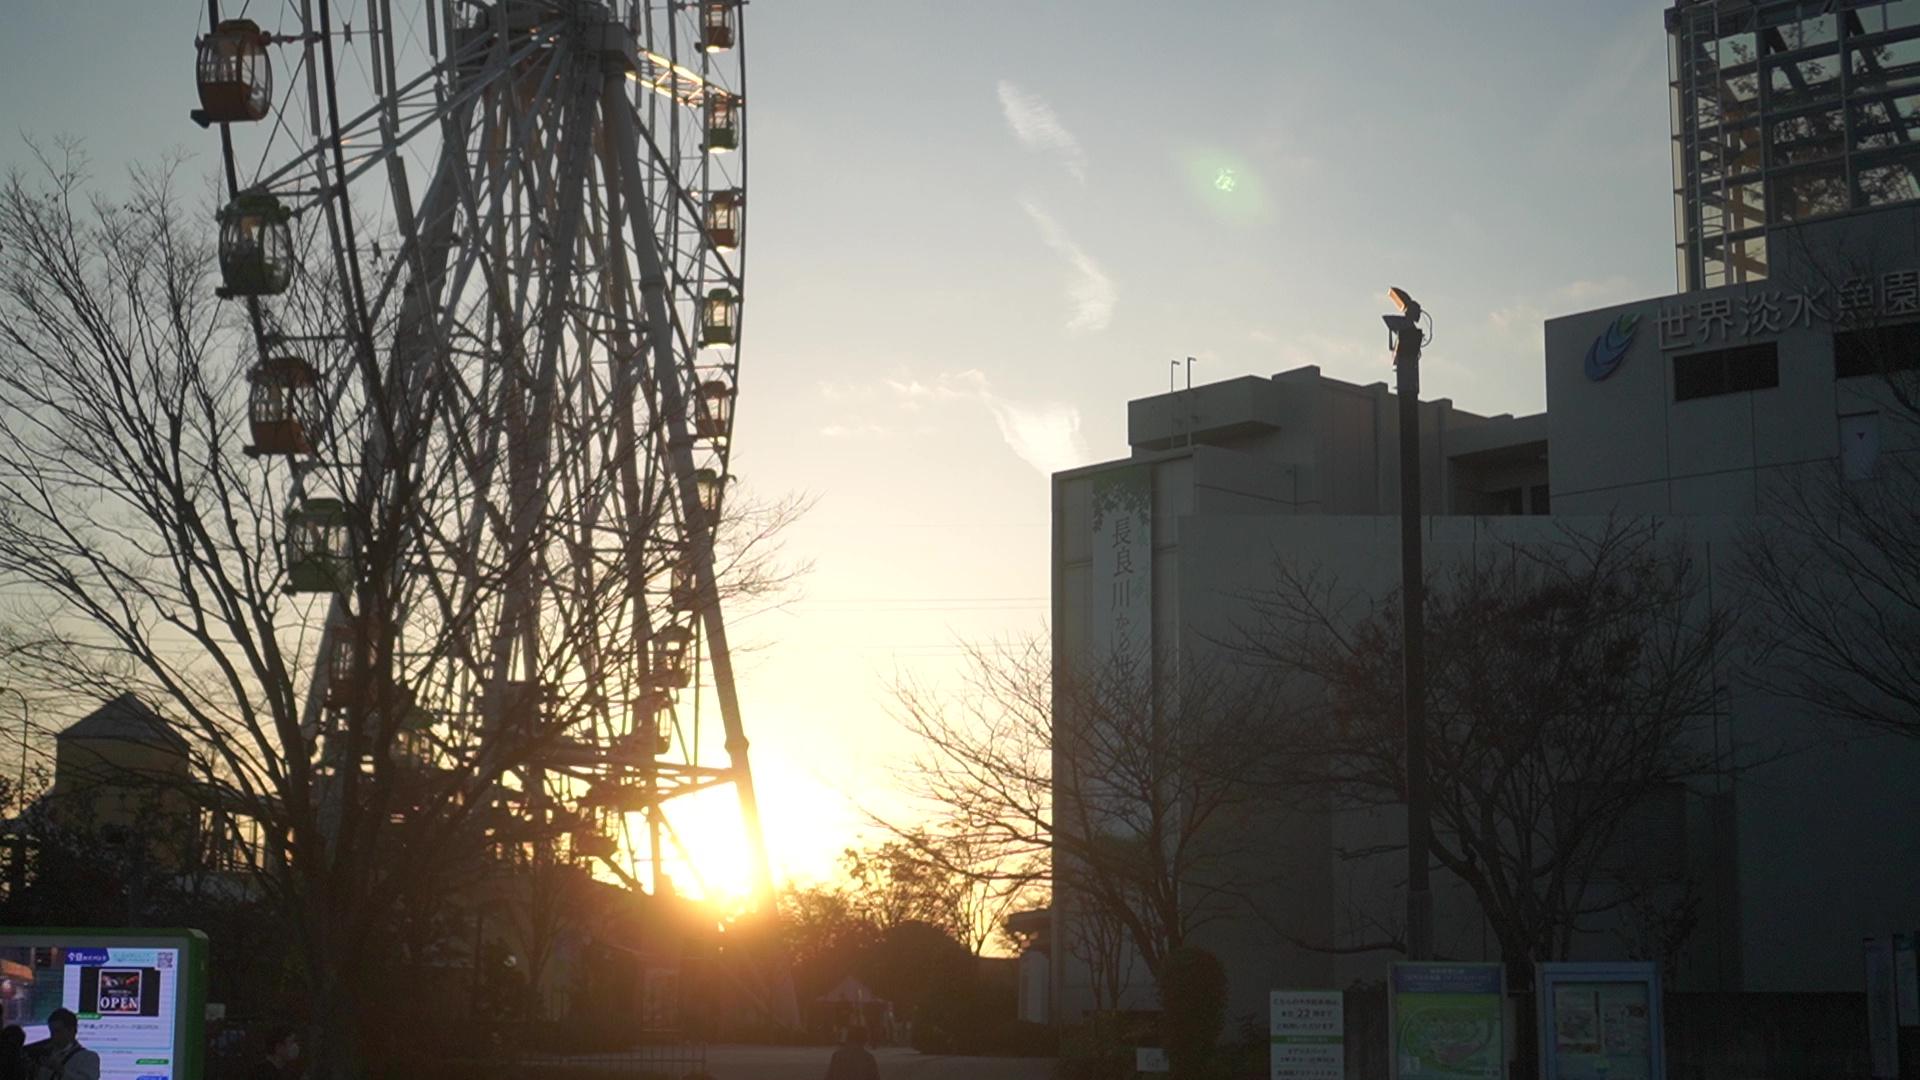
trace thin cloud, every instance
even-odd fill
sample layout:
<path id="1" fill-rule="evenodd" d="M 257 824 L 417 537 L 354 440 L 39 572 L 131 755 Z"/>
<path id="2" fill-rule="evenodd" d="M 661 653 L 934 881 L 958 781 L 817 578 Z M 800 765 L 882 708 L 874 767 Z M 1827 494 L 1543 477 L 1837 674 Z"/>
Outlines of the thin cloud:
<path id="1" fill-rule="evenodd" d="M 1573 281 L 1559 291 L 1558 297 L 1570 302 L 1595 306 L 1605 306 L 1638 298 L 1642 291 L 1633 280 L 1622 275 L 1614 275 L 1599 280 L 1584 279 Z"/>
<path id="2" fill-rule="evenodd" d="M 1004 441 L 1017 455 L 1044 475 L 1072 468 L 1086 461 L 1087 453 L 1081 434 L 1081 419 L 1077 407 L 1060 404 L 1026 405 L 1002 400 L 989 396 L 987 402 L 994 415 Z"/>
<path id="3" fill-rule="evenodd" d="M 1060 121 L 1053 109 L 1040 99 L 1007 80 L 1000 80 L 997 85 L 998 96 L 1006 120 L 1014 136 L 1027 148 L 1056 155 L 1069 173 L 1083 184 L 1086 179 L 1086 166 L 1084 154 L 1078 140 Z"/>
<path id="4" fill-rule="evenodd" d="M 928 415 L 923 408 L 962 405 L 970 409 L 982 405 L 993 417 L 1002 440 L 1015 455 L 1045 475 L 1085 463 L 1089 455 L 1081 433 L 1080 410 L 1068 404 L 1020 402 L 995 394 L 987 375 L 978 369 L 941 372 L 927 379 L 904 374 L 869 384 L 822 384 L 823 391 L 832 385 L 834 396 L 848 400 L 890 398 L 899 420 L 906 414 Z M 901 426 L 848 420 L 817 428 L 821 438 L 846 442 L 879 442 L 904 434 Z M 932 429 L 923 423 L 912 430 L 919 435 L 930 434 Z"/>
<path id="5" fill-rule="evenodd" d="M 1492 330 L 1501 335 L 1540 335 L 1547 315 L 1546 311 L 1534 305 L 1521 302 L 1488 312 L 1487 323 Z"/>
<path id="6" fill-rule="evenodd" d="M 1033 202 L 1022 199 L 1021 206 L 1040 230 L 1045 244 L 1068 261 L 1073 273 L 1068 289 L 1071 312 L 1066 328 L 1071 332 L 1102 331 L 1110 324 L 1117 301 L 1117 291 L 1111 278 L 1100 264 L 1077 245 L 1056 220 Z"/>
<path id="7" fill-rule="evenodd" d="M 955 373 L 942 373 L 930 384 L 911 377 L 886 379 L 885 384 L 903 406 L 912 409 L 930 401 L 945 401 L 983 396 L 986 391 L 986 376 L 975 368 Z"/>
<path id="8" fill-rule="evenodd" d="M 821 427 L 817 432 L 824 438 L 836 440 L 874 441 L 891 438 L 894 433 L 892 429 L 884 425 L 869 423 L 864 424 L 832 424 Z"/>

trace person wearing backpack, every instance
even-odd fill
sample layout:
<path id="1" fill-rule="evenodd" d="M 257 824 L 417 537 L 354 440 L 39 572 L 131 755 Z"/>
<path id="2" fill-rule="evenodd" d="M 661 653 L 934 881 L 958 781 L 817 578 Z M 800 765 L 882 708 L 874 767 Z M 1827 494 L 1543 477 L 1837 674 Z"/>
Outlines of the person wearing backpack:
<path id="1" fill-rule="evenodd" d="M 50 1038 L 29 1048 L 30 1060 L 27 1076 L 31 1080 L 100 1080 L 101 1063 L 98 1053 L 81 1045 L 77 1039 L 77 1017 L 72 1011 L 63 1007 L 54 1009 L 46 1018 Z"/>

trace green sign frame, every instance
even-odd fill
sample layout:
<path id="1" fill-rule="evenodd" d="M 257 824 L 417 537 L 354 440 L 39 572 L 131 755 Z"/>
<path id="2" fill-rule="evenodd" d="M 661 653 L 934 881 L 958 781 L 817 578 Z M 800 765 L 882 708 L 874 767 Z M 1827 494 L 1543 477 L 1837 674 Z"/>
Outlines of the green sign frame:
<path id="1" fill-rule="evenodd" d="M 131 948 L 174 949 L 180 954 L 174 986 L 174 1035 L 171 1074 L 173 1080 L 205 1080 L 205 1018 L 208 978 L 208 938 L 202 931 L 186 928 L 9 927 L 0 929 L 0 950 L 46 948 L 79 949 Z"/>

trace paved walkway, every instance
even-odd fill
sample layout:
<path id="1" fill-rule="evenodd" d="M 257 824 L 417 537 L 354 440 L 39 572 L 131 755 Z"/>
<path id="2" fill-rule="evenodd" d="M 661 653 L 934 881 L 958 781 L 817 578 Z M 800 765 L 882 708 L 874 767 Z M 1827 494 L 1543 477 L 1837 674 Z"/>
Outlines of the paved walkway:
<path id="1" fill-rule="evenodd" d="M 970 1058 L 923 1055 L 909 1049 L 885 1048 L 874 1050 L 883 1080 L 1051 1080 L 1053 1061 L 1049 1059 Z M 784 1047 L 717 1045 L 707 1048 L 708 1072 L 717 1080 L 822 1080 L 832 1050 L 827 1047 Z"/>

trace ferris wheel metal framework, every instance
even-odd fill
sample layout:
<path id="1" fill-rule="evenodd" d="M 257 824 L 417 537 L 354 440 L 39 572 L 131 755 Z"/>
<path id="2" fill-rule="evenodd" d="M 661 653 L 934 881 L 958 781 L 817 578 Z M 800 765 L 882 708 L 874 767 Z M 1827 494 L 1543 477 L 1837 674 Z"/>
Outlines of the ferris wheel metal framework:
<path id="1" fill-rule="evenodd" d="M 579 662 L 603 703 L 595 722 L 519 775 L 522 790 L 552 804 L 595 805 L 623 831 L 618 846 L 573 842 L 572 855 L 600 858 L 633 885 L 666 888 L 667 846 L 698 873 L 699 858 L 675 833 L 667 805 L 691 793 L 730 784 L 737 795 L 756 901 L 768 903 L 772 889 L 716 575 L 715 542 L 730 465 L 737 384 L 745 227 L 744 0 L 424 0 L 396 19 L 394 0 L 282 0 L 275 29 L 221 15 L 219 0 L 208 0 L 209 35 L 201 41 L 201 123 L 218 125 L 231 206 L 269 205 L 267 222 L 305 219 L 331 250 L 344 370 L 322 371 L 288 359 L 271 287 L 242 288 L 263 368 L 312 379 L 321 401 L 317 436 L 369 371 L 397 392 L 404 408 L 448 428 L 431 452 L 449 455 L 472 509 L 459 526 L 470 538 L 490 529 L 537 552 L 504 575 L 475 649 L 489 670 L 447 680 L 422 699 L 440 723 L 468 714 L 483 741 L 501 728 L 515 686 L 538 686 L 542 615 L 571 596 L 620 594 L 638 648 L 602 656 L 588 643 Z M 344 645 L 354 618 L 342 589 L 329 600 L 302 721 L 309 735 L 326 727 L 328 658 Z M 702 701 L 719 709 L 726 761 L 703 761 Z M 512 400 L 479 431 L 460 431 L 460 403 Z M 272 91 L 268 52 L 299 56 L 287 93 Z M 294 499 L 303 498 L 306 473 L 296 455 L 290 477 Z M 358 450 L 368 462 L 385 452 L 374 433 Z M 209 73 L 237 97 L 208 97 Z M 645 843 L 631 835 L 629 813 L 644 817 Z M 430 173 L 417 201 L 410 164 Z M 301 434 L 286 447 L 326 455 Z M 536 530 L 551 530 L 566 543 L 532 541 Z"/>

